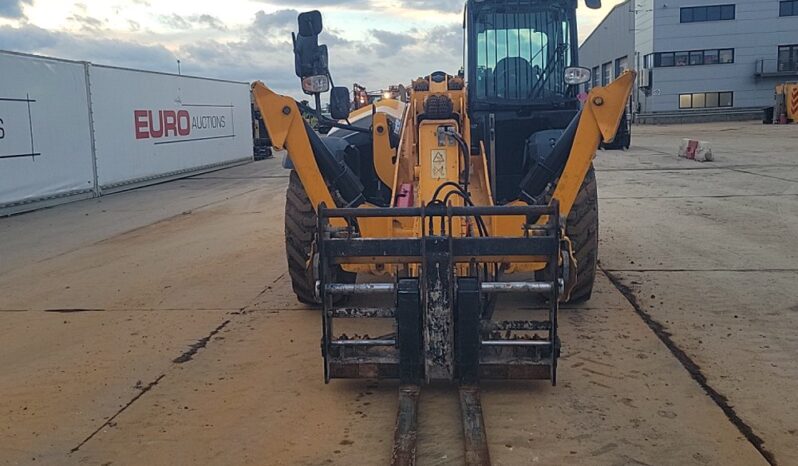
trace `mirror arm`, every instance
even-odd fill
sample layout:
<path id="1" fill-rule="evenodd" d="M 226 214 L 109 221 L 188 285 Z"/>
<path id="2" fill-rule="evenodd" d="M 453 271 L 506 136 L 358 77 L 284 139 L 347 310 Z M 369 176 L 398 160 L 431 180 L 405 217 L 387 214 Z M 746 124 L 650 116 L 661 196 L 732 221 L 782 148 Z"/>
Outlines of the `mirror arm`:
<path id="1" fill-rule="evenodd" d="M 368 128 L 362 128 L 350 125 L 351 124 L 344 124 L 330 118 L 321 115 L 319 119 L 319 123 L 331 127 L 348 130 L 355 132 L 371 134 L 371 130 Z M 316 113 L 318 118 L 321 112 L 317 112 L 309 106 L 305 105 L 300 102 L 296 102 L 297 106 L 303 111 L 310 113 Z"/>

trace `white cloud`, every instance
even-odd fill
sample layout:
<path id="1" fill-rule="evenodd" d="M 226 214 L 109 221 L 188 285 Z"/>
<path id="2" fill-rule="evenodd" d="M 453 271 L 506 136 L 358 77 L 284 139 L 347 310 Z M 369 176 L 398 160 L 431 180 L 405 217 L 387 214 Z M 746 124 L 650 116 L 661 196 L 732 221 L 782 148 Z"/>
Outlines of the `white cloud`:
<path id="1" fill-rule="evenodd" d="M 299 84 L 294 74 L 290 35 L 295 30 L 298 11 L 317 7 L 324 13 L 325 31 L 321 40 L 330 47 L 330 66 L 337 84 L 349 86 L 354 81 L 375 89 L 410 80 L 435 70 L 456 72 L 462 64 L 462 0 L 295 0 L 291 2 L 244 0 L 217 2 L 134 0 L 83 0 L 76 2 L 57 0 L 0 0 L 0 48 L 114 65 L 170 72 L 176 71 L 176 59 L 180 59 L 184 73 L 245 81 L 262 80 L 281 92 L 298 94 Z M 584 38 L 618 0 L 605 0 L 605 6 L 599 11 L 579 7 L 580 36 Z"/>

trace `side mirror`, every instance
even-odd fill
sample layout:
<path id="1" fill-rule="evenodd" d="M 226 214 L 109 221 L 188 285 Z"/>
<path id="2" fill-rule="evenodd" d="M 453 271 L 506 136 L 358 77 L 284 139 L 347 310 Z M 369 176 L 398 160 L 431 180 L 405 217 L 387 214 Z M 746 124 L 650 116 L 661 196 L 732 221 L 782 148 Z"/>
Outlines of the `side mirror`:
<path id="1" fill-rule="evenodd" d="M 588 8 L 593 9 L 600 9 L 602 5 L 600 0 L 585 0 L 585 3 Z"/>
<path id="2" fill-rule="evenodd" d="M 318 45 L 318 36 L 322 29 L 322 24 L 321 13 L 317 11 L 312 11 L 300 14 L 298 19 L 299 27 L 299 35 L 293 35 L 295 62 L 295 72 L 298 77 L 303 79 L 321 76 L 327 77 L 329 73 L 328 66 L 328 54 L 326 45 Z M 312 93 L 309 89 L 305 88 L 305 93 Z"/>
<path id="3" fill-rule="evenodd" d="M 299 28 L 299 36 L 306 37 L 318 36 L 322 32 L 323 26 L 321 13 L 317 10 L 306 12 L 299 14 L 298 18 Z"/>
<path id="4" fill-rule="evenodd" d="M 330 96 L 330 103 L 329 108 L 332 119 L 341 120 L 349 118 L 351 104 L 349 90 L 347 87 L 333 87 Z"/>

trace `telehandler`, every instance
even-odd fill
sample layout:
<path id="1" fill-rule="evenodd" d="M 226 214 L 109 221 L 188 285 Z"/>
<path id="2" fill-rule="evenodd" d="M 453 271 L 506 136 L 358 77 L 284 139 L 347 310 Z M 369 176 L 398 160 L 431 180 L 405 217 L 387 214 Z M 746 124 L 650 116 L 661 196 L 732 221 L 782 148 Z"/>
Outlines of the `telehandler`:
<path id="1" fill-rule="evenodd" d="M 299 14 L 299 32 L 294 37 L 295 68 L 305 93 L 314 96 L 321 129 L 318 134 L 306 124 L 295 99 L 277 94 L 258 81 L 252 87 L 275 147 L 288 150 L 291 170 L 285 212 L 286 249 L 293 288 L 301 302 L 321 304 L 324 381 L 336 378 L 395 378 L 401 382 L 392 464 L 415 464 L 416 405 L 423 382 L 455 381 L 459 384 L 464 429 L 466 464 L 490 464 L 477 386 L 481 379 L 548 379 L 555 385 L 560 344 L 556 330 L 559 303 L 585 301 L 591 296 L 595 274 L 598 240 L 597 192 L 592 160 L 600 143 L 613 141 L 636 75 L 628 71 L 609 86 L 593 88 L 583 106 L 576 100 L 577 86 L 590 79 L 590 71 L 577 66 L 576 0 L 468 0 L 465 7 L 466 61 L 463 72 L 452 76 L 439 70 L 412 82 L 408 103 L 386 99 L 351 113 L 348 87 L 332 87 L 330 97 L 331 120 L 320 117 L 320 95 L 331 88 L 326 46 L 317 44 L 323 21 L 318 11 Z M 496 296 L 504 294 L 541 295 L 544 312 L 527 311 L 521 320 L 494 319 Z M 349 337 L 335 333 L 334 321 L 359 318 L 391 319 L 396 331 L 382 337 Z M 391 306 L 346 307 L 346 297 L 388 295 Z M 377 275 L 377 281 L 356 282 L 357 274 Z M 599 0 L 586 0 L 587 7 L 599 8 Z"/>

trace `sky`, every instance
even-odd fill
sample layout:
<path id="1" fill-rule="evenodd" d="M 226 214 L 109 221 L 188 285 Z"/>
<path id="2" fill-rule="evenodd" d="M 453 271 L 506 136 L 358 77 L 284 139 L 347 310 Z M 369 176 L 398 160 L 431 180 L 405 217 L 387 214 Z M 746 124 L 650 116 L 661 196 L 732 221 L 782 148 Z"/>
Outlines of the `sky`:
<path id="1" fill-rule="evenodd" d="M 462 64 L 462 0 L 125 0 L 0 0 L 0 49 L 153 71 L 176 72 L 179 59 L 183 74 L 244 81 L 262 80 L 278 92 L 296 94 L 300 83 L 293 73 L 291 34 L 296 28 L 296 16 L 301 11 L 319 9 L 324 16 L 324 31 L 320 42 L 329 46 L 331 73 L 336 84 L 350 87 L 355 81 L 372 89 L 386 88 L 390 84 L 404 83 L 436 70 L 456 72 Z M 604 0 L 602 10 L 590 10 L 580 1 L 578 19 L 580 40 L 584 40 L 611 8 L 623 0 Z"/>

